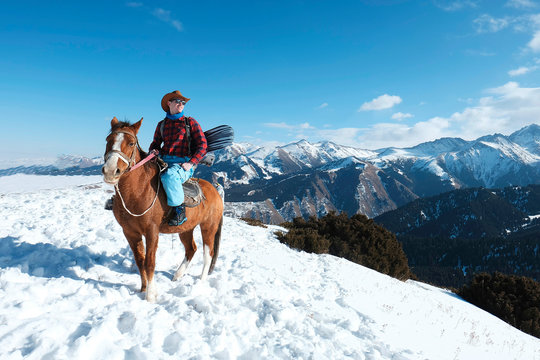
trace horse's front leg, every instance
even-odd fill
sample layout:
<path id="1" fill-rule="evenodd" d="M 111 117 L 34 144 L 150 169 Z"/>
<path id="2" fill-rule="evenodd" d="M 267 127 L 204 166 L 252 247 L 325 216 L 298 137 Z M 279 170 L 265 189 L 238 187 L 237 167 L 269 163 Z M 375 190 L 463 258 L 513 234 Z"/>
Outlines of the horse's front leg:
<path id="1" fill-rule="evenodd" d="M 145 259 L 145 250 L 141 235 L 137 234 L 131 233 L 124 231 L 124 234 L 130 246 L 134 256 L 137 267 L 138 267 L 141 279 L 141 292 L 146 291 L 147 285 L 147 278 L 145 269 L 144 265 Z"/>
<path id="2" fill-rule="evenodd" d="M 157 228 L 151 228 L 145 236 L 146 240 L 146 255 L 144 265 L 146 275 L 148 283 L 146 294 L 146 300 L 150 302 L 155 302 L 157 298 L 157 292 L 154 277 L 155 265 L 155 261 L 158 244 L 159 236 L 159 232 Z"/>

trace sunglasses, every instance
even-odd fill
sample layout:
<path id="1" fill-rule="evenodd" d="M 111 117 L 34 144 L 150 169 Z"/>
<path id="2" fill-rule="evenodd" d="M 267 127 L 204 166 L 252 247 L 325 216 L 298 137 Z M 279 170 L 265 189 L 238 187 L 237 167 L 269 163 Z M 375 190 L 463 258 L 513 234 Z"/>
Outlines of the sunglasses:
<path id="1" fill-rule="evenodd" d="M 186 103 L 186 101 L 179 99 L 174 99 L 170 101 L 177 104 L 185 105 Z"/>

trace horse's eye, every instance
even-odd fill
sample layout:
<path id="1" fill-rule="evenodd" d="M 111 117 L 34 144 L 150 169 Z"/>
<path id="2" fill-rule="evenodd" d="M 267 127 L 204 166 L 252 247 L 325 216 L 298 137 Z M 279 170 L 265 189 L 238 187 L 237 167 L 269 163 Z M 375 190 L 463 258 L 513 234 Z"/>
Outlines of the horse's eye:
<path id="1" fill-rule="evenodd" d="M 135 144 L 136 143 L 128 143 L 130 144 L 128 145 L 133 147 Z"/>

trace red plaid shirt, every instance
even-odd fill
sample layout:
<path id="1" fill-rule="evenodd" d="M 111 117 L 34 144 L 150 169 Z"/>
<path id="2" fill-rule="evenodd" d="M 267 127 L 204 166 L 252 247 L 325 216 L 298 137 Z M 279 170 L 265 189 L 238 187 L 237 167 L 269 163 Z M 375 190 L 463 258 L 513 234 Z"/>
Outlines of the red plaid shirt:
<path id="1" fill-rule="evenodd" d="M 155 132 L 153 141 L 150 146 L 149 150 L 158 149 L 161 155 L 170 155 L 180 157 L 190 157 L 188 143 L 186 138 L 186 130 L 184 121 L 185 116 L 177 120 L 174 120 L 166 118 L 158 123 Z M 207 151 L 207 141 L 201 127 L 195 119 L 187 117 L 190 125 L 191 143 L 191 158 L 189 162 L 196 166 L 202 159 Z M 161 133 L 161 125 L 164 121 L 163 132 L 163 137 Z"/>

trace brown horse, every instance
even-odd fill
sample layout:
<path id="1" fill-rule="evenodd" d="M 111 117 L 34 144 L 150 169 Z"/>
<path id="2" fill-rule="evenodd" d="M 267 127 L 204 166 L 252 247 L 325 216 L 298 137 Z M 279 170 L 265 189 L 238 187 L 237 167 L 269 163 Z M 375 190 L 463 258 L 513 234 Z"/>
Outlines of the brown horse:
<path id="1" fill-rule="evenodd" d="M 186 209 L 187 221 L 180 226 L 172 227 L 167 224 L 166 218 L 170 210 L 166 200 L 166 195 L 161 185 L 159 165 L 155 162 L 151 161 L 131 171 L 132 167 L 146 155 L 139 147 L 137 135 L 143 119 L 132 125 L 126 122 L 120 122 L 114 117 L 111 122 L 111 131 L 106 140 L 105 162 L 102 171 L 105 183 L 115 185 L 115 199 L 113 207 L 114 216 L 121 226 L 132 251 L 141 276 L 141 292 L 146 291 L 146 299 L 152 302 L 156 301 L 157 293 L 154 278 L 155 260 L 159 237 L 159 233 L 178 233 L 185 250 L 185 258 L 172 279 L 176 280 L 184 275 L 197 249 L 193 236 L 193 229 L 200 224 L 204 248 L 204 263 L 201 279 L 204 280 L 213 270 L 218 255 L 223 217 L 223 200 L 216 188 L 207 181 L 197 180 L 204 193 L 204 198 L 198 206 Z M 146 242 L 146 250 L 143 242 L 143 236 Z"/>

